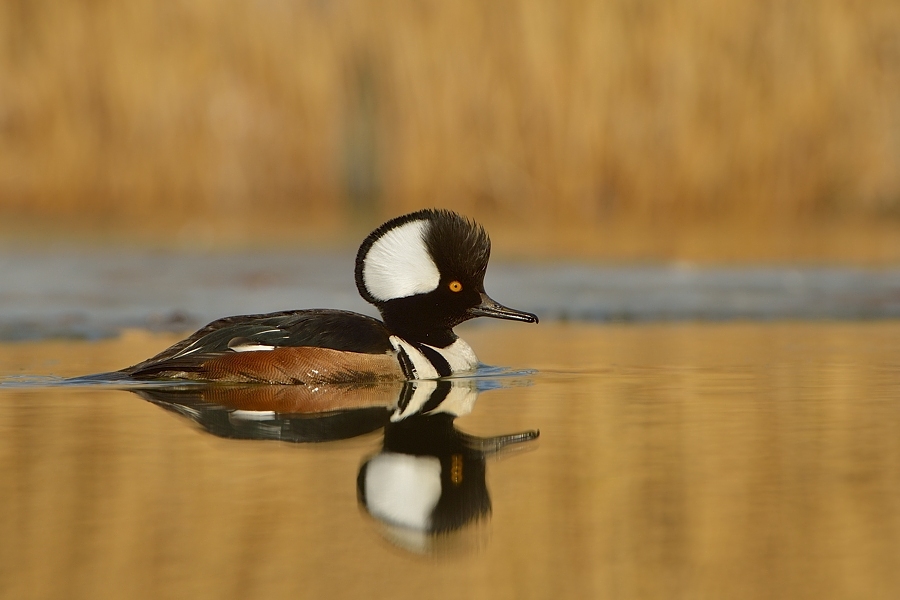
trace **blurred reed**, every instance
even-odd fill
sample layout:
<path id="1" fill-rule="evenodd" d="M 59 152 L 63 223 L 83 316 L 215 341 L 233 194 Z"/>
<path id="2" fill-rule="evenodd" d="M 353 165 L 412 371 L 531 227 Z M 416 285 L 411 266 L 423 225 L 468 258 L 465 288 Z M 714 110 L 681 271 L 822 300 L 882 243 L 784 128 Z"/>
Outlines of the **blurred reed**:
<path id="1" fill-rule="evenodd" d="M 392 214 L 426 205 L 443 205 L 505 223 L 590 223 L 619 218 L 662 221 L 725 218 L 748 222 L 787 221 L 837 215 L 874 219 L 900 214 L 900 4 L 895 0 L 799 0 L 794 2 L 630 0 L 543 2 L 290 0 L 189 1 L 9 0 L 0 4 L 0 218 L 29 217 L 167 223 L 214 214 L 240 219 L 254 215 L 306 221 Z"/>

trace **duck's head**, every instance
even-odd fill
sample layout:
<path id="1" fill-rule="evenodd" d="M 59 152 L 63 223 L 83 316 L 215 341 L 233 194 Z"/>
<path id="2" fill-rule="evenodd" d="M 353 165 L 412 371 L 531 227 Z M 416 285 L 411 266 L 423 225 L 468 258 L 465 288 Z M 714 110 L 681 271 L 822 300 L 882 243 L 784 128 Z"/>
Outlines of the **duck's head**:
<path id="1" fill-rule="evenodd" d="M 357 287 L 362 297 L 377 307 L 390 330 L 406 339 L 443 347 L 455 341 L 452 327 L 471 318 L 482 316 L 536 323 L 539 319 L 533 314 L 509 308 L 497 303 L 486 294 L 483 282 L 490 255 L 490 240 L 483 227 L 449 210 L 426 209 L 398 217 L 383 224 L 364 240 L 357 255 L 355 272 Z"/>

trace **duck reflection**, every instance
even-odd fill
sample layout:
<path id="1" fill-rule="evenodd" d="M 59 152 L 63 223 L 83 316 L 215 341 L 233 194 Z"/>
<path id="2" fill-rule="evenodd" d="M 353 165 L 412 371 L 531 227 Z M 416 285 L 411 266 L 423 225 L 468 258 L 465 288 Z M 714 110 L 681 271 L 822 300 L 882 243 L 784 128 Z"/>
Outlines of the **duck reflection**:
<path id="1" fill-rule="evenodd" d="M 383 449 L 363 462 L 357 481 L 358 498 L 369 514 L 384 525 L 384 534 L 393 542 L 412 551 L 431 550 L 436 537 L 458 530 L 490 515 L 491 504 L 486 484 L 486 458 L 499 453 L 505 448 L 537 438 L 539 432 L 533 431 L 483 438 L 467 434 L 457 429 L 454 424 L 456 418 L 471 411 L 478 393 L 475 385 L 443 380 L 422 382 L 413 389 L 407 406 L 396 411 L 385 427 Z"/>
<path id="2" fill-rule="evenodd" d="M 482 382 L 476 379 L 452 379 L 359 386 L 190 385 L 132 390 L 150 402 L 187 417 L 214 435 L 230 438 L 279 440 L 294 442 L 323 442 L 351 438 L 384 428 L 382 449 L 362 462 L 357 479 L 359 505 L 381 525 L 382 533 L 391 541 L 411 551 L 430 551 L 435 540 L 490 516 L 491 503 L 486 484 L 486 459 L 511 447 L 538 438 L 538 430 L 484 438 L 467 434 L 455 428 L 455 419 L 472 411 Z"/>
<path id="3" fill-rule="evenodd" d="M 262 385 L 258 384 L 232 385 L 191 385 L 133 390 L 143 398 L 163 408 L 190 418 L 211 434 L 227 438 L 286 441 L 303 443 L 342 440 L 373 432 L 385 426 L 389 422 L 404 388 L 404 383 L 355 386 Z"/>

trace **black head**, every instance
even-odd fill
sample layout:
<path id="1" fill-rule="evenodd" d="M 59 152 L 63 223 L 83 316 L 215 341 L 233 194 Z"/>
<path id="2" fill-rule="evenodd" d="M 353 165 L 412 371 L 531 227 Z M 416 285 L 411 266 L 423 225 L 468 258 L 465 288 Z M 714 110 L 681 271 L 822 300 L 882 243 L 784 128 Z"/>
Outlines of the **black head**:
<path id="1" fill-rule="evenodd" d="M 486 295 L 483 282 L 490 255 L 490 240 L 483 227 L 449 210 L 425 209 L 390 220 L 371 233 L 361 245 L 356 260 L 356 284 L 362 297 L 377 307 L 389 329 L 406 339 L 443 347 L 456 340 L 451 328 L 464 321 L 479 316 L 485 316 L 537 323 L 537 316 L 499 305 Z"/>

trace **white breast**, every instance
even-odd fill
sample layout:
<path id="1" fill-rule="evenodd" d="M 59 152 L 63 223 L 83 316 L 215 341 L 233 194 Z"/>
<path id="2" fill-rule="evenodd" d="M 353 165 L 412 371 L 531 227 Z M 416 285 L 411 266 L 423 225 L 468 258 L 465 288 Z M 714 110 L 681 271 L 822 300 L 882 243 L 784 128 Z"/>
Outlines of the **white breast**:
<path id="1" fill-rule="evenodd" d="M 444 357 L 451 369 L 452 374 L 464 373 L 474 371 L 479 364 L 479 360 L 470 346 L 463 339 L 458 339 L 447 348 L 428 346 Z M 415 372 L 414 379 L 436 379 L 440 377 L 438 371 L 426 356 L 416 347 L 398 336 L 390 336 L 390 342 L 396 351 L 403 350 L 411 360 Z"/>
<path id="2" fill-rule="evenodd" d="M 431 362 L 427 359 L 423 353 L 414 346 L 397 336 L 390 336 L 389 340 L 396 352 L 402 351 L 406 353 L 413 365 L 414 374 L 413 379 L 434 379 L 439 378 L 439 374 Z"/>
<path id="3" fill-rule="evenodd" d="M 450 366 L 453 373 L 467 372 L 475 370 L 480 363 L 472 348 L 462 339 L 458 338 L 454 343 L 445 348 L 440 348 L 432 347 L 445 358 Z"/>

